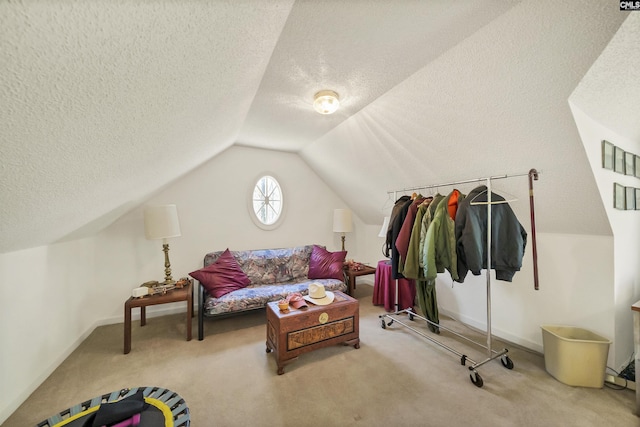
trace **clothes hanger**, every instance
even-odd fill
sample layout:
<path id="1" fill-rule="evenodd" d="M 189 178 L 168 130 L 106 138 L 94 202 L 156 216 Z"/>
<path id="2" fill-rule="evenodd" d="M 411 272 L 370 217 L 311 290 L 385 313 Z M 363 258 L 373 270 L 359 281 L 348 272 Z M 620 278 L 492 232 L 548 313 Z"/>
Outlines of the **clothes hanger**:
<path id="1" fill-rule="evenodd" d="M 433 201 L 434 197 L 435 196 L 429 195 L 425 197 L 424 198 L 422 202 L 421 202 L 420 206 L 427 206 Z"/>
<path id="2" fill-rule="evenodd" d="M 500 191 L 496 191 L 495 188 L 492 192 L 492 198 L 491 205 L 498 204 L 503 204 L 516 201 L 519 199 L 515 196 L 506 192 Z M 476 201 L 476 199 L 482 195 L 487 195 L 487 189 L 485 188 L 482 192 L 478 193 L 470 202 L 470 205 L 486 205 L 489 203 L 486 201 Z M 493 200 L 493 194 L 503 199 L 501 200 Z"/>
<path id="3" fill-rule="evenodd" d="M 390 209 L 393 206 L 394 202 L 390 193 L 388 193 L 388 196 L 383 205 L 381 208 L 381 212 L 383 213 Z"/>

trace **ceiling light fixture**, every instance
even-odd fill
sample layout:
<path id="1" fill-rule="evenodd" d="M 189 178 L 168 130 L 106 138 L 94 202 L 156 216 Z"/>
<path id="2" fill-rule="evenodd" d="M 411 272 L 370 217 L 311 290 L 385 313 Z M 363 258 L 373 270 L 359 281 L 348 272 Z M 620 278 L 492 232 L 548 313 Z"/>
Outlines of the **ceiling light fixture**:
<path id="1" fill-rule="evenodd" d="M 340 103 L 339 100 L 338 95 L 336 92 L 329 90 L 323 90 L 316 93 L 314 97 L 314 108 L 318 113 L 323 114 L 331 114 L 335 112 L 338 108 Z"/>

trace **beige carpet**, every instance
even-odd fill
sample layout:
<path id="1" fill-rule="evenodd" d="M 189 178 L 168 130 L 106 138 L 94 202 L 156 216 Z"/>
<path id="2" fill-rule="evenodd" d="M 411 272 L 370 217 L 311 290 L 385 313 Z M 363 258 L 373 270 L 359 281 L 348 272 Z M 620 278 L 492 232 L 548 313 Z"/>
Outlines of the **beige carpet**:
<path id="1" fill-rule="evenodd" d="M 566 386 L 545 372 L 543 356 L 510 346 L 509 354 L 515 365 L 513 370 L 505 369 L 498 359 L 478 368 L 485 385 L 480 389 L 470 382 L 468 369 L 460 364 L 458 357 L 396 323 L 382 330 L 379 316 L 385 310 L 371 304 L 372 287 L 361 284 L 356 291 L 360 304 L 360 349 L 344 346 L 337 346 L 306 354 L 286 367 L 284 375 L 277 375 L 274 356 L 265 352 L 265 315 L 263 311 L 237 317 L 205 321 L 205 341 L 197 341 L 197 322 L 194 318 L 194 340 L 186 342 L 183 314 L 148 319 L 147 326 L 140 328 L 138 321 L 133 326 L 131 354 L 123 355 L 123 324 L 98 327 L 82 344 L 30 397 L 2 426 L 9 427 L 32 426 L 53 414 L 89 398 L 122 388 L 138 386 L 161 386 L 179 393 L 190 406 L 192 426 L 447 426 L 639 426 L 640 419 L 634 415 L 635 395 L 632 390 L 594 389 Z M 477 361 L 486 359 L 486 351 L 444 332 L 437 338 Z M 443 323 L 483 343 L 485 337 L 452 320 Z M 430 334 L 421 320 L 411 323 Z M 495 342 L 494 349 L 504 348 L 503 344 Z"/>

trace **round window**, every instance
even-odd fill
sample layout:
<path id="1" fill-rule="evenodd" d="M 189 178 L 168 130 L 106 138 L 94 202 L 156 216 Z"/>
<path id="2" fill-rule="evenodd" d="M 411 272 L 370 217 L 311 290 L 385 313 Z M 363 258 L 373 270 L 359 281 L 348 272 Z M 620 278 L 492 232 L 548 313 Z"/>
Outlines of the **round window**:
<path id="1" fill-rule="evenodd" d="M 265 175 L 258 179 L 253 189 L 251 200 L 251 205 L 254 218 L 257 225 L 264 229 L 272 229 L 276 227 L 282 217 L 283 207 L 283 196 L 280 184 L 273 176 Z"/>

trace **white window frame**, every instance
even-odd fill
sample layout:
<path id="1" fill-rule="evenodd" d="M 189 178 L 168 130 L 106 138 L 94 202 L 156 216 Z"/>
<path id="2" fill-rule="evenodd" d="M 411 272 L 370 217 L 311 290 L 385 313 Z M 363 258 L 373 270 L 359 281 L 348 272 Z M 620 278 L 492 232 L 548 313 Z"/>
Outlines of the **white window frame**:
<path id="1" fill-rule="evenodd" d="M 252 182 L 252 184 L 249 190 L 248 204 L 249 214 L 252 220 L 256 226 L 264 230 L 273 230 L 280 226 L 285 216 L 286 209 L 285 196 L 285 191 L 281 182 L 274 173 L 264 172 L 257 176 Z M 271 178 L 279 188 L 280 196 L 280 212 L 277 219 L 272 224 L 264 224 L 254 209 L 254 191 L 263 178 Z"/>

